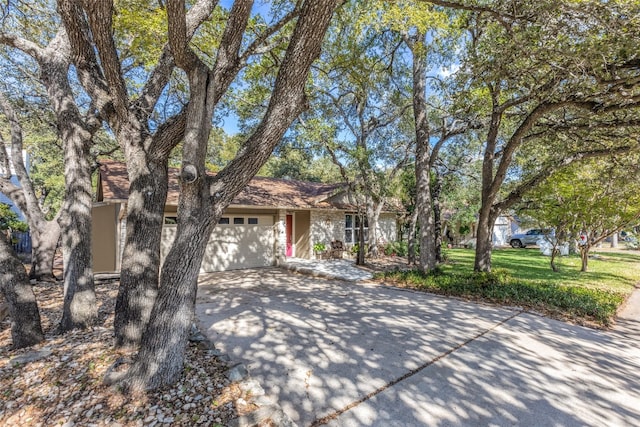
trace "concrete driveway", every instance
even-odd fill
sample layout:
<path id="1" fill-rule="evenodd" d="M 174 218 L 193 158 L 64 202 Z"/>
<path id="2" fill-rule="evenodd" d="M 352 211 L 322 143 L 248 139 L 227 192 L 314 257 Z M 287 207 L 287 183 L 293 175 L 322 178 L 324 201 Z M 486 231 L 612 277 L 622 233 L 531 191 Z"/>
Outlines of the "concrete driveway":
<path id="1" fill-rule="evenodd" d="M 601 332 L 523 313 L 516 309 L 504 309 L 372 284 L 358 284 L 295 274 L 275 268 L 218 273 L 202 276 L 196 305 L 201 327 L 220 349 L 249 367 L 251 374 L 298 425 L 369 426 L 476 426 L 480 425 L 579 426 L 628 426 L 640 424 L 640 353 L 638 335 L 634 332 Z"/>

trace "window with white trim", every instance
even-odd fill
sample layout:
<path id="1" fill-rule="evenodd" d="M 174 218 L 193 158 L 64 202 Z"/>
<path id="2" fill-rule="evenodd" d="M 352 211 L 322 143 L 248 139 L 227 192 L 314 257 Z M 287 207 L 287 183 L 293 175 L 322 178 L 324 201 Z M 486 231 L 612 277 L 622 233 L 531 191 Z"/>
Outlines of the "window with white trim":
<path id="1" fill-rule="evenodd" d="M 218 224 L 222 226 L 226 226 L 263 225 L 273 225 L 273 217 L 265 215 L 259 216 L 247 216 L 240 214 L 238 215 L 224 216 L 219 219 Z"/>
<path id="2" fill-rule="evenodd" d="M 345 214 L 345 243 L 353 244 L 358 243 L 360 235 L 360 215 L 354 214 Z M 364 235 L 364 240 L 366 241 L 368 237 L 368 220 L 365 216 L 363 225 Z"/>

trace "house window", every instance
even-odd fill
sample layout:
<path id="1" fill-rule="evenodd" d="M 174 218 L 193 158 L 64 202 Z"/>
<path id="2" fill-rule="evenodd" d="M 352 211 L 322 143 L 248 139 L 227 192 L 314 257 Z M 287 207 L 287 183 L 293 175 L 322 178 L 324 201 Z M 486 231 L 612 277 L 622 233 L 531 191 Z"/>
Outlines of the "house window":
<path id="1" fill-rule="evenodd" d="M 251 225 L 257 225 L 258 223 L 258 218 L 250 218 L 252 217 L 248 218 L 248 224 Z"/>
<path id="2" fill-rule="evenodd" d="M 221 217 L 218 222 L 218 224 L 226 225 L 230 224 L 229 218 L 227 217 Z"/>
<path id="3" fill-rule="evenodd" d="M 345 214 L 345 243 L 353 244 L 359 242 L 360 232 L 360 216 L 355 214 Z M 366 242 L 368 235 L 368 221 L 365 216 L 363 225 L 364 227 L 364 238 Z"/>
<path id="4" fill-rule="evenodd" d="M 234 217 L 233 221 L 234 225 L 243 225 L 245 222 L 243 217 Z"/>

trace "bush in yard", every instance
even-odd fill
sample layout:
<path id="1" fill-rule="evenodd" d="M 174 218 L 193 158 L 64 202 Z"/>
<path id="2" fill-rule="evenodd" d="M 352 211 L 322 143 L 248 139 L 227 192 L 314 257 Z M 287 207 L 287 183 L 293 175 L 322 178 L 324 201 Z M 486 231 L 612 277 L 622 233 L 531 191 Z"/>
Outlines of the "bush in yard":
<path id="1" fill-rule="evenodd" d="M 376 277 L 427 292 L 450 296 L 456 296 L 510 306 L 520 306 L 525 309 L 547 313 L 554 317 L 593 321 L 602 326 L 610 326 L 618 308 L 625 298 L 623 294 L 607 290 L 543 283 L 527 283 L 515 278 L 505 269 L 496 268 L 491 272 L 444 272 L 440 269 L 426 275 L 416 270 L 387 272 Z"/>
<path id="2" fill-rule="evenodd" d="M 405 257 L 408 253 L 408 244 L 405 242 L 394 241 L 396 242 L 391 242 L 386 244 L 384 248 L 384 254 L 388 256 L 400 256 Z"/>

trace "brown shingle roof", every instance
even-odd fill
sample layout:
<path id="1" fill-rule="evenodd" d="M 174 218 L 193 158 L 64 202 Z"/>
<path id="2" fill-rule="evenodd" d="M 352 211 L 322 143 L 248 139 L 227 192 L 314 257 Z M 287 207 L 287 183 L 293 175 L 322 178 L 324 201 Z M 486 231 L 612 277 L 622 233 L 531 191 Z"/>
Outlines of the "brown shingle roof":
<path id="1" fill-rule="evenodd" d="M 254 177 L 250 182 L 233 201 L 231 205 L 276 208 L 336 208 L 326 200 L 344 188 L 346 184 L 329 184 L 261 177 Z M 129 187 L 127 170 L 124 163 L 107 160 L 101 160 L 97 193 L 97 201 L 122 201 L 127 200 Z M 166 204 L 173 205 L 178 204 L 179 186 L 179 169 L 169 168 L 169 188 Z"/>

